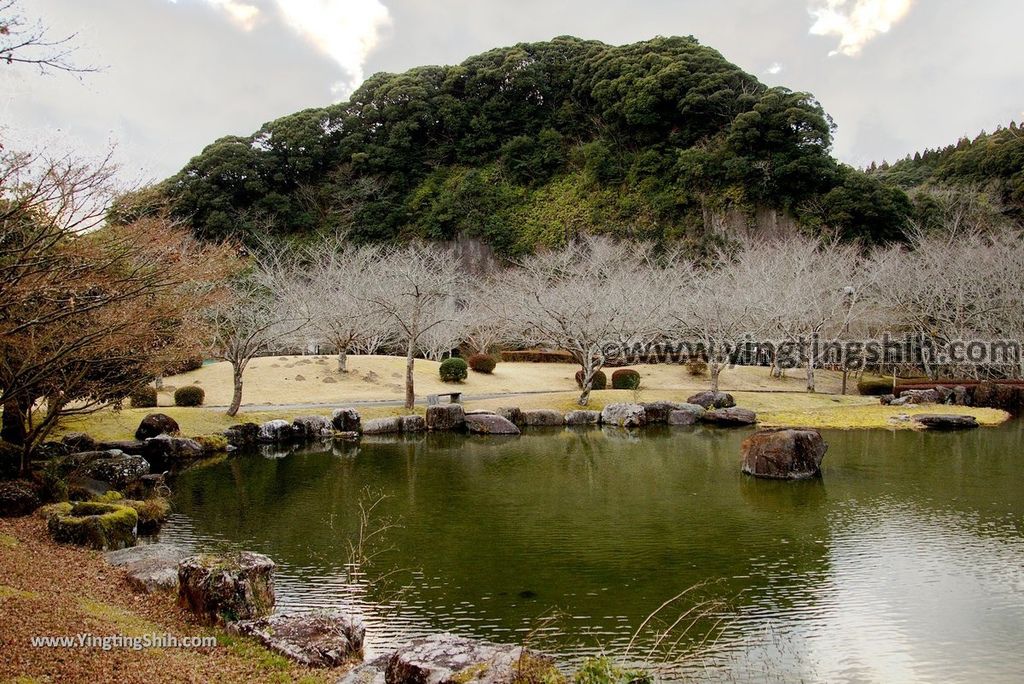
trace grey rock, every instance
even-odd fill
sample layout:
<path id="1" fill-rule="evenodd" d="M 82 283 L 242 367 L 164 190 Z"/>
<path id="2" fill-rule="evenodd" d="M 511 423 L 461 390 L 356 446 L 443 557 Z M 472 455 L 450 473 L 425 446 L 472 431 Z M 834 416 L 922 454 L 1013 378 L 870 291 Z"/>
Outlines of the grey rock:
<path id="1" fill-rule="evenodd" d="M 808 479 L 819 476 L 821 463 L 827 450 L 827 445 L 817 430 L 762 430 L 748 437 L 741 446 L 743 460 L 742 471 L 747 474 L 766 479 L 787 479 L 791 480 Z"/>
<path id="2" fill-rule="evenodd" d="M 540 427 L 552 427 L 564 425 L 564 415 L 556 410 L 542 409 L 536 410 L 527 410 L 521 412 L 521 422 L 523 426 Z"/>
<path id="3" fill-rule="evenodd" d="M 227 632 L 253 637 L 270 650 L 306 667 L 322 668 L 337 667 L 356 657 L 361 657 L 365 635 L 365 625 L 359 618 L 338 612 L 317 611 L 310 613 L 293 614 L 285 613 L 262 618 L 231 623 L 227 627 Z"/>
<path id="4" fill-rule="evenodd" d="M 178 564 L 178 605 L 189 610 L 207 624 L 224 624 L 235 621 L 261 618 L 271 613 L 275 604 L 274 581 L 275 564 L 269 557 L 251 552 L 244 551 L 227 555 L 201 554 L 185 558 Z"/>
<path id="5" fill-rule="evenodd" d="M 163 467 L 176 463 L 204 458 L 205 452 L 201 444 L 189 438 L 175 437 L 164 434 L 146 440 L 144 451 L 146 458 Z"/>
<path id="6" fill-rule="evenodd" d="M 718 409 L 708 411 L 700 418 L 703 422 L 725 427 L 753 425 L 757 422 L 756 413 L 750 410 L 731 406 L 730 408 Z"/>
<path id="7" fill-rule="evenodd" d="M 70 448 L 72 452 L 84 452 L 93 451 L 97 449 L 96 441 L 87 434 L 79 432 L 67 433 L 60 442 Z"/>
<path id="8" fill-rule="evenodd" d="M 978 428 L 979 424 L 974 416 L 951 414 L 921 414 L 912 416 L 912 420 L 931 430 L 958 430 Z"/>
<path id="9" fill-rule="evenodd" d="M 668 417 L 667 424 L 671 426 L 688 426 L 696 424 L 700 418 L 702 414 L 697 414 L 691 411 L 683 410 L 673 410 Z"/>
<path id="10" fill-rule="evenodd" d="M 363 422 L 362 433 L 366 435 L 385 434 L 397 434 L 402 432 L 402 417 L 387 417 L 383 418 L 373 419 Z"/>
<path id="11" fill-rule="evenodd" d="M 544 656 L 526 651 L 520 646 L 497 645 L 455 636 L 450 634 L 438 634 L 415 640 L 399 649 L 389 657 L 385 672 L 386 684 L 454 684 L 471 681 L 480 684 L 511 684 L 522 679 L 520 664 L 529 660 L 532 672 L 545 665 L 554 671 L 554 663 Z"/>
<path id="12" fill-rule="evenodd" d="M 311 441 L 320 439 L 331 436 L 334 430 L 331 420 L 321 416 L 302 416 L 294 419 L 291 427 L 293 436 L 296 441 Z"/>
<path id="13" fill-rule="evenodd" d="M 505 418 L 519 427 L 523 427 L 523 412 L 517 407 L 500 407 L 496 410 L 496 414 Z"/>
<path id="14" fill-rule="evenodd" d="M 953 395 L 952 400 L 953 405 L 968 406 L 972 405 L 970 393 L 966 387 L 961 385 L 957 385 L 952 390 Z"/>
<path id="15" fill-rule="evenodd" d="M 260 426 L 258 440 L 261 443 L 285 443 L 291 441 L 292 437 L 291 423 L 285 420 L 277 419 L 264 423 Z"/>
<path id="16" fill-rule="evenodd" d="M 361 419 L 358 411 L 354 408 L 339 408 L 333 412 L 331 420 L 334 429 L 339 432 L 358 432 L 361 428 Z"/>
<path id="17" fill-rule="evenodd" d="M 258 444 L 261 430 L 260 425 L 250 422 L 229 426 L 222 434 L 227 438 L 229 445 L 238 448 L 249 448 Z"/>
<path id="18" fill-rule="evenodd" d="M 494 435 L 519 435 L 521 432 L 517 426 L 505 418 L 494 414 L 470 414 L 465 417 L 465 421 L 467 429 L 471 434 Z"/>
<path id="19" fill-rule="evenodd" d="M 388 653 L 377 658 L 372 661 L 366 662 L 348 671 L 336 684 L 387 684 L 386 677 L 386 671 L 391 655 L 392 654 Z"/>
<path id="20" fill-rule="evenodd" d="M 673 410 L 676 410 L 682 405 L 671 402 L 663 401 L 651 402 L 641 404 L 645 410 L 646 424 L 667 424 L 669 415 Z"/>
<path id="21" fill-rule="evenodd" d="M 145 441 L 141 440 L 119 440 L 117 441 L 102 442 L 98 444 L 98 448 L 105 450 L 116 450 L 126 454 L 139 455 L 145 456 Z"/>
<path id="22" fill-rule="evenodd" d="M 576 410 L 568 412 L 564 417 L 564 421 L 566 425 L 571 426 L 596 425 L 600 423 L 601 415 L 599 411 L 585 410 Z"/>
<path id="23" fill-rule="evenodd" d="M 169 544 L 146 544 L 106 553 L 105 558 L 109 564 L 126 569 L 128 583 L 136 589 L 145 593 L 176 592 L 178 588 L 178 563 L 190 554 L 182 547 Z"/>
<path id="24" fill-rule="evenodd" d="M 403 433 L 416 433 L 426 431 L 426 426 L 425 420 L 422 416 L 416 415 L 401 416 L 401 428 Z"/>
<path id="25" fill-rule="evenodd" d="M 179 433 L 180 429 L 178 423 L 168 415 L 160 413 L 152 413 L 143 418 L 135 433 L 135 439 L 140 441 L 163 434 L 169 434 L 174 435 Z"/>
<path id="26" fill-rule="evenodd" d="M 899 406 L 925 404 L 926 403 L 938 403 L 940 400 L 940 394 L 935 390 L 904 390 L 899 397 L 891 402 L 891 405 Z"/>
<path id="27" fill-rule="evenodd" d="M 81 468 L 78 475 L 109 483 L 115 489 L 122 490 L 141 476 L 150 473 L 150 464 L 143 456 L 131 455 L 120 455 L 120 456 L 96 459 Z"/>
<path id="28" fill-rule="evenodd" d="M 618 403 L 620 404 L 610 404 L 604 407 L 601 413 L 601 421 L 604 425 L 623 428 L 630 428 L 641 427 L 647 424 L 646 412 L 643 406 L 639 404 Z"/>
<path id="29" fill-rule="evenodd" d="M 687 403 L 699 405 L 706 409 L 711 409 L 730 408 L 735 406 L 735 401 L 732 395 L 724 392 L 703 391 L 688 398 Z"/>
<path id="30" fill-rule="evenodd" d="M 453 431 L 463 429 L 465 421 L 465 415 L 464 408 L 459 404 L 443 404 L 441 405 L 428 406 L 426 412 L 426 427 L 432 431 Z"/>

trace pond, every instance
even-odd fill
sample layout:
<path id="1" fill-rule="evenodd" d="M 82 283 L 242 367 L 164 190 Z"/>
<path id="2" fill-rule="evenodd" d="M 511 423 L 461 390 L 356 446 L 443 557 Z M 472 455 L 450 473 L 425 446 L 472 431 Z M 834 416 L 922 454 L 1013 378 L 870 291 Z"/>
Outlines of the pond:
<path id="1" fill-rule="evenodd" d="M 278 599 L 282 610 L 339 606 L 358 611 L 366 618 L 371 655 L 415 635 L 443 631 L 508 643 L 525 643 L 558 655 L 568 668 L 585 656 L 603 653 L 656 667 L 664 678 L 736 681 L 1023 681 L 1024 670 L 1024 430 L 1019 420 L 1002 427 L 951 434 L 904 431 L 828 431 L 822 481 L 791 483 L 757 481 L 740 474 L 739 446 L 750 430 L 693 429 L 603 430 L 535 430 L 514 439 L 429 434 L 415 439 L 366 438 L 359 444 L 240 455 L 180 474 L 174 484 L 176 511 L 161 538 L 201 549 L 244 548 L 267 554 L 278 563 Z M 378 545 L 366 544 L 362 556 L 377 554 L 356 573 L 348 563 L 360 527 L 359 502 L 384 493 L 364 530 L 392 522 Z M 646 617 L 685 589 L 687 593 L 658 613 L 629 645 Z"/>

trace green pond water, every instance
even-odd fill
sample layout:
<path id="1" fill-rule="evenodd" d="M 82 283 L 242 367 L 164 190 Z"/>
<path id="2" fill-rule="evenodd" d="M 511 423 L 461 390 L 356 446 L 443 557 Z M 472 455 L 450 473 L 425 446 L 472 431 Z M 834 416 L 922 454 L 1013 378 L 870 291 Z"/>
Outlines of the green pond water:
<path id="1" fill-rule="evenodd" d="M 1018 420 L 1003 427 L 956 434 L 878 431 L 828 431 L 822 481 L 791 483 L 752 480 L 739 472 L 739 446 L 749 430 L 657 429 L 631 433 L 613 430 L 536 430 L 515 439 L 428 435 L 413 439 L 365 438 L 361 444 L 244 454 L 182 473 L 174 483 L 176 511 L 161 538 L 200 549 L 246 548 L 267 554 L 278 563 L 277 590 L 281 610 L 339 607 L 361 613 L 368 623 L 368 656 L 411 637 L 442 630 L 507 643 L 525 643 L 557 655 L 566 668 L 597 652 L 656 667 L 665 680 L 1024 682 L 1024 429 Z M 395 521 L 372 564 L 360 575 L 349 566 L 350 544 L 359 531 L 358 503 L 367 489 L 387 495 L 370 522 Z M 693 588 L 659 614 L 628 646 L 644 619 L 669 598 Z M 679 617 L 683 619 L 659 644 L 659 636 Z"/>

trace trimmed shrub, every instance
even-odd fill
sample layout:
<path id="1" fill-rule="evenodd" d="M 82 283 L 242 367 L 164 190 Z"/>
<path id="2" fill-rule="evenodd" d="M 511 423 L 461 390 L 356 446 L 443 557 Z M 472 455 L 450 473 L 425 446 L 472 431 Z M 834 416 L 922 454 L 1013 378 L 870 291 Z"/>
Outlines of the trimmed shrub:
<path id="1" fill-rule="evenodd" d="M 689 358 L 686 363 L 687 372 L 692 376 L 697 377 L 706 375 L 708 371 L 708 365 L 705 359 L 698 356 L 694 356 Z"/>
<path id="2" fill-rule="evenodd" d="M 469 357 L 469 366 L 473 371 L 485 374 L 489 374 L 493 372 L 496 366 L 496 361 L 492 356 L 484 354 L 475 354 Z"/>
<path id="3" fill-rule="evenodd" d="M 639 388 L 641 381 L 640 373 L 632 369 L 619 369 L 612 373 L 612 385 L 613 389 L 622 390 L 635 390 Z"/>
<path id="4" fill-rule="evenodd" d="M 151 386 L 147 385 L 138 389 L 134 392 L 129 397 L 132 408 L 151 408 L 157 406 L 157 390 Z"/>
<path id="5" fill-rule="evenodd" d="M 205 391 L 200 387 L 193 385 L 189 385 L 178 388 L 174 393 L 174 401 L 176 406 L 185 407 L 191 407 L 200 406 L 204 403 L 205 397 Z"/>
<path id="6" fill-rule="evenodd" d="M 460 382 L 468 377 L 468 365 L 465 360 L 458 358 L 449 358 L 440 364 L 439 373 L 441 380 L 445 382 Z"/>
<path id="7" fill-rule="evenodd" d="M 561 351 L 537 350 L 518 350 L 514 351 L 501 351 L 501 360 L 507 362 L 555 363 L 572 363 L 575 359 L 569 352 Z"/>
<path id="8" fill-rule="evenodd" d="M 608 382 L 606 374 L 602 371 L 599 370 L 594 373 L 592 380 L 592 390 L 603 390 L 607 388 Z M 580 370 L 575 373 L 575 378 L 577 386 L 582 389 L 584 381 L 584 372 Z"/>
<path id="9" fill-rule="evenodd" d="M 882 396 L 894 393 L 893 383 L 891 378 L 866 378 L 862 377 L 858 382 L 857 386 L 858 394 L 866 396 Z"/>

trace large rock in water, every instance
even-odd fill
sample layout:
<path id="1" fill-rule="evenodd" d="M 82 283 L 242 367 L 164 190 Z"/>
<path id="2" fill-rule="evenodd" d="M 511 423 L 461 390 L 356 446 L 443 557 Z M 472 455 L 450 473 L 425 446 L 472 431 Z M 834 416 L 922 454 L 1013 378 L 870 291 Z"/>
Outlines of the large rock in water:
<path id="1" fill-rule="evenodd" d="M 359 432 L 361 428 L 361 419 L 358 411 L 354 408 L 339 408 L 333 412 L 331 421 L 335 430 L 339 432 Z"/>
<path id="2" fill-rule="evenodd" d="M 599 425 L 601 418 L 600 412 L 591 410 L 574 410 L 566 414 L 564 418 L 565 425 L 574 426 Z"/>
<path id="3" fill-rule="evenodd" d="M 334 430 L 331 420 L 321 416 L 302 416 L 294 419 L 292 423 L 292 433 L 294 438 L 298 441 L 312 441 L 331 436 Z"/>
<path id="4" fill-rule="evenodd" d="M 251 552 L 244 551 L 225 555 L 203 554 L 185 558 L 178 564 L 178 602 L 181 607 L 191 611 L 208 624 L 225 624 L 230 622 L 260 618 L 270 614 L 275 604 L 274 581 L 275 564 L 269 557 Z"/>
<path id="5" fill-rule="evenodd" d="M 401 417 L 386 417 L 364 421 L 362 428 L 362 433 L 366 435 L 387 434 L 398 434 L 402 432 L 403 422 Z"/>
<path id="6" fill-rule="evenodd" d="M 647 424 L 667 424 L 670 413 L 674 410 L 679 409 L 682 405 L 671 402 L 663 401 L 651 402 L 640 404 L 644 407 Z"/>
<path id="7" fill-rule="evenodd" d="M 459 404 L 441 404 L 427 407 L 425 420 L 427 429 L 434 431 L 451 431 L 462 430 L 465 422 L 465 414 L 463 406 Z"/>
<path id="8" fill-rule="evenodd" d="M 520 429 L 510 421 L 503 417 L 492 414 L 470 414 L 465 417 L 465 422 L 468 432 L 472 434 L 491 435 L 517 435 L 521 434 Z"/>
<path id="9" fill-rule="evenodd" d="M 687 403 L 698 405 L 705 409 L 711 409 L 730 408 L 736 406 L 735 401 L 732 395 L 724 392 L 705 391 L 694 395 L 688 398 Z"/>
<path id="10" fill-rule="evenodd" d="M 142 545 L 106 553 L 105 558 L 110 565 L 124 568 L 127 572 L 127 581 L 134 588 L 145 593 L 168 592 L 178 592 L 178 563 L 190 554 L 183 548 L 172 544 L 157 543 Z"/>
<path id="11" fill-rule="evenodd" d="M 229 445 L 239 448 L 251 448 L 258 444 L 260 440 L 261 426 L 255 423 L 248 422 L 229 426 L 223 433 L 227 440 Z"/>
<path id="12" fill-rule="evenodd" d="M 514 424 L 518 427 L 522 427 L 523 423 L 523 412 L 517 407 L 500 407 L 496 410 L 496 414 L 505 418 Z"/>
<path id="13" fill-rule="evenodd" d="M 446 634 L 438 634 L 415 640 L 400 648 L 385 660 L 385 680 L 387 684 L 502 684 L 530 681 L 545 681 L 557 674 L 552 660 L 518 646 L 497 645 Z M 356 677 L 342 681 L 360 681 Z"/>
<path id="14" fill-rule="evenodd" d="M 414 414 L 401 416 L 401 428 L 403 433 L 418 433 L 426 430 L 426 425 L 424 417 Z"/>
<path id="15" fill-rule="evenodd" d="M 620 403 L 606 405 L 601 412 L 601 421 L 604 425 L 616 427 L 627 428 L 641 427 L 647 424 L 646 416 L 646 412 L 643 406 L 639 404 L 632 404 Z"/>
<path id="16" fill-rule="evenodd" d="M 691 404 L 688 403 L 675 405 L 678 406 L 670 412 L 666 421 L 669 426 L 686 426 L 693 425 L 703 417 L 706 412 L 704 408 L 696 404 Z"/>
<path id="17" fill-rule="evenodd" d="M 354 658 L 361 658 L 366 627 L 359 618 L 336 612 L 319 611 L 305 614 L 281 614 L 263 618 L 232 623 L 228 627 L 228 632 L 254 637 L 270 650 L 278 653 L 304 666 L 320 668 L 337 667 Z"/>
<path id="18" fill-rule="evenodd" d="M 522 425 L 533 427 L 560 427 L 564 425 L 564 415 L 558 411 L 547 409 L 538 409 L 536 410 L 526 410 L 521 412 L 521 417 Z"/>
<path id="19" fill-rule="evenodd" d="M 288 421 L 281 419 L 277 419 L 263 423 L 259 429 L 258 442 L 268 444 L 286 443 L 292 440 L 293 434 L 291 425 Z"/>
<path id="20" fill-rule="evenodd" d="M 920 424 L 926 428 L 934 430 L 958 430 L 978 428 L 979 425 L 975 417 L 968 415 L 946 414 L 920 414 L 912 416 L 913 421 Z"/>
<path id="21" fill-rule="evenodd" d="M 191 439 L 162 434 L 146 440 L 144 448 L 145 457 L 159 468 L 165 468 L 175 464 L 203 458 L 205 454 L 203 446 L 196 441 Z"/>
<path id="22" fill-rule="evenodd" d="M 178 423 L 171 417 L 161 413 L 153 413 L 144 417 L 141 422 L 135 433 L 135 440 L 143 440 L 163 434 L 178 434 L 180 430 Z"/>
<path id="23" fill-rule="evenodd" d="M 820 466 L 827 449 L 827 445 L 817 430 L 796 430 L 790 429 L 777 431 L 767 430 L 757 432 L 746 439 L 741 446 L 743 458 L 742 472 L 759 478 L 800 480 L 821 476 Z"/>
<path id="24" fill-rule="evenodd" d="M 734 407 L 729 408 L 710 410 L 705 412 L 701 418 L 702 421 L 711 424 L 728 427 L 752 425 L 757 422 L 756 413 L 750 410 Z"/>
<path id="25" fill-rule="evenodd" d="M 140 477 L 150 472 L 150 464 L 143 456 L 123 455 L 95 459 L 83 466 L 78 474 L 84 477 L 109 483 L 116 489 L 123 490 Z"/>

